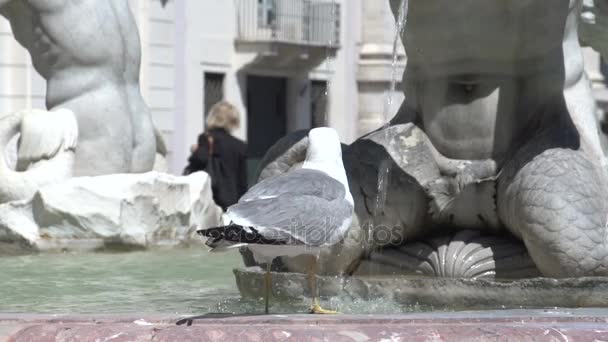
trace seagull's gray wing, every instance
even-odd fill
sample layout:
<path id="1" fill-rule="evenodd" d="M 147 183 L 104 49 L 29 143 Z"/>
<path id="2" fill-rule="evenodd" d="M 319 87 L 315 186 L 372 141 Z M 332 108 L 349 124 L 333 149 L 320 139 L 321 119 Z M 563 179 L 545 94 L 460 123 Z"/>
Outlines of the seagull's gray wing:
<path id="1" fill-rule="evenodd" d="M 321 197 L 306 195 L 292 195 L 288 194 L 276 197 L 240 202 L 229 208 L 228 215 L 236 224 L 253 226 L 263 236 L 268 239 L 294 241 L 290 244 L 302 243 L 312 246 L 318 246 L 335 244 L 344 237 L 340 234 L 340 227 L 349 222 L 352 216 L 353 207 L 346 199 L 340 199 L 329 201 Z"/>
<path id="2" fill-rule="evenodd" d="M 259 183 L 255 185 L 240 198 L 239 203 L 262 199 L 273 198 L 285 195 L 308 195 L 321 198 L 327 200 L 342 199 L 345 195 L 345 189 L 343 184 L 321 171 L 309 169 L 299 169 L 274 177 L 265 179 Z"/>

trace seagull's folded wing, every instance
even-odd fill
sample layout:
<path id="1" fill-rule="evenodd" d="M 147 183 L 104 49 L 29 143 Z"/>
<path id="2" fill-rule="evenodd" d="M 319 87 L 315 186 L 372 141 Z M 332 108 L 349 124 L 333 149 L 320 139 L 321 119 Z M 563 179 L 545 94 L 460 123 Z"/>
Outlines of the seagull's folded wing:
<path id="1" fill-rule="evenodd" d="M 283 195 L 277 197 L 246 201 L 242 201 L 229 208 L 228 215 L 233 222 L 239 225 L 255 227 L 258 233 L 271 240 L 287 240 L 292 244 L 302 243 L 312 246 L 333 245 L 343 238 L 343 234 L 352 217 L 352 205 L 344 199 L 329 201 L 323 198 L 309 195 Z"/>
<path id="2" fill-rule="evenodd" d="M 302 196 L 309 195 L 330 201 L 344 198 L 345 194 L 345 189 L 343 184 L 321 171 L 309 169 L 299 169 L 274 177 L 265 179 L 251 188 L 248 192 L 241 197 L 238 203 L 272 198 L 276 198 L 283 195 Z"/>

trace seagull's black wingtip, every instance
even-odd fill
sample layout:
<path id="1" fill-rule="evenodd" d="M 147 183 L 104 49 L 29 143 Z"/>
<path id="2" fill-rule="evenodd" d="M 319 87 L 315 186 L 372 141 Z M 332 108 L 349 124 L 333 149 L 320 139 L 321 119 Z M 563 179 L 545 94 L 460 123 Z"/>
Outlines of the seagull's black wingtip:
<path id="1" fill-rule="evenodd" d="M 217 226 L 219 227 L 214 227 L 202 229 L 199 229 L 196 231 L 198 235 L 209 237 L 216 237 L 217 234 L 223 235 L 224 231 L 231 226 Z"/>
<path id="2" fill-rule="evenodd" d="M 213 244 L 222 240 L 238 243 L 277 245 L 287 244 L 289 240 L 281 239 L 276 239 L 263 236 L 253 227 L 246 227 L 235 224 L 231 224 L 229 225 L 197 230 L 198 234 L 206 237 L 211 240 L 210 244 Z"/>

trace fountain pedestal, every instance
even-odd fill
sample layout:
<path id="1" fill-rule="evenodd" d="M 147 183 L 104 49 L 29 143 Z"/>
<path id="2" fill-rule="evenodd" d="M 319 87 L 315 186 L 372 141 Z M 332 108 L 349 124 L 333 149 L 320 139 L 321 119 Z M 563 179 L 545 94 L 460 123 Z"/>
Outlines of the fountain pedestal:
<path id="1" fill-rule="evenodd" d="M 37 251 L 90 250 L 110 248 L 122 248 L 135 249 L 193 244 L 200 244 L 204 242 L 196 233 L 196 228 L 220 225 L 222 211 L 212 200 L 209 175 L 200 171 L 184 178 L 156 172 L 143 174 L 120 174 L 104 176 L 72 178 L 64 182 L 42 188 L 29 200 L 11 202 L 0 205 L 0 254 Z"/>
<path id="2" fill-rule="evenodd" d="M 510 280 L 441 278 L 433 277 L 381 275 L 377 276 L 358 276 L 352 277 L 318 276 L 317 285 L 321 297 L 326 299 L 361 300 L 382 300 L 402 306 L 404 311 L 435 310 L 443 311 L 474 310 L 488 310 L 526 308 L 576 307 L 581 308 L 608 307 L 608 277 L 600 277 L 559 279 L 538 278 Z M 287 300 L 298 300 L 311 296 L 304 273 L 272 272 L 272 297 Z M 264 296 L 264 271 L 258 267 L 234 270 L 237 285 L 242 296 L 246 298 L 260 298 Z"/>

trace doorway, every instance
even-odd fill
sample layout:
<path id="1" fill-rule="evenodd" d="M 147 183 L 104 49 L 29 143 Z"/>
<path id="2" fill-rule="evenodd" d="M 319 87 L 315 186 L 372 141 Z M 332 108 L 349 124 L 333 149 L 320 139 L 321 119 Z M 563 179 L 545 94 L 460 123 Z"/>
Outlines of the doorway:
<path id="1" fill-rule="evenodd" d="M 280 77 L 276 77 L 254 76 L 252 75 L 247 77 L 247 108 L 248 118 L 247 122 L 248 160 L 248 174 L 249 184 L 253 184 L 254 179 L 259 163 L 268 149 L 287 133 L 287 110 L 286 106 L 287 86 L 287 79 Z"/>
<path id="2" fill-rule="evenodd" d="M 313 80 L 311 83 L 311 128 L 327 126 L 327 107 L 328 103 L 327 98 L 327 82 L 323 81 Z"/>

